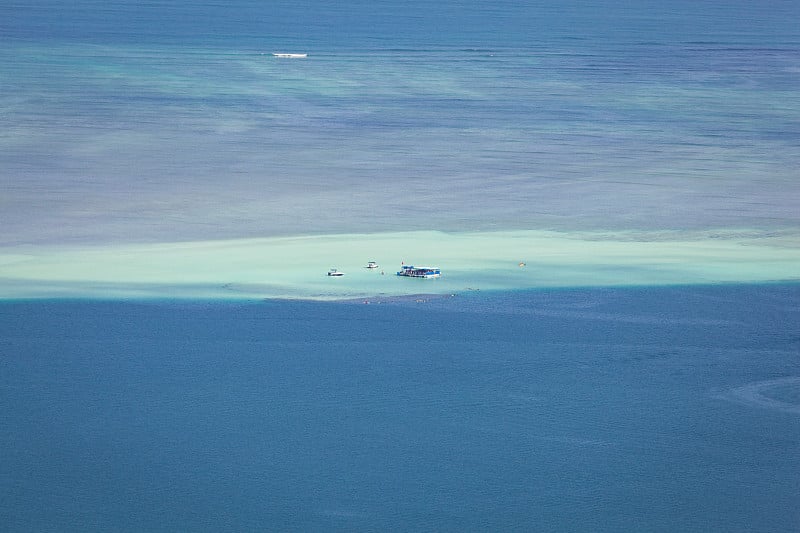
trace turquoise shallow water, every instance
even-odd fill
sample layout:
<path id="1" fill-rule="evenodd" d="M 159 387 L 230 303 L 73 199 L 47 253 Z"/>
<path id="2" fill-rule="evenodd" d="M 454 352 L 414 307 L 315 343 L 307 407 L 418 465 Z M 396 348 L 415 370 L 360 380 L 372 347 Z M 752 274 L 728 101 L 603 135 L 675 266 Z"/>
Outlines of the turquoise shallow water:
<path id="1" fill-rule="evenodd" d="M 668 531 L 796 531 L 800 518 L 795 504 L 800 474 L 800 365 L 800 296 L 796 285 L 570 290 L 470 294 L 454 298 L 391 300 L 365 305 L 358 303 L 263 302 L 250 304 L 59 301 L 0 304 L 0 404 L 4 431 L 0 435 L 0 519 L 9 531 L 429 530 Z"/>
<path id="2" fill-rule="evenodd" d="M 336 235 L 125 245 L 0 247 L 0 298 L 166 298 L 244 300 L 271 298 L 334 300 L 421 294 L 455 294 L 483 290 L 506 291 L 537 288 L 598 287 L 797 281 L 800 261 L 800 237 L 796 231 L 749 231 L 725 232 L 547 232 L 535 231 L 458 233 L 430 232 Z M 435 280 L 411 279 L 394 275 L 404 263 L 440 267 L 443 275 Z M 329 268 L 336 268 L 342 277 L 328 277 Z M 368 260 L 377 260 L 379 268 L 365 268 Z"/>

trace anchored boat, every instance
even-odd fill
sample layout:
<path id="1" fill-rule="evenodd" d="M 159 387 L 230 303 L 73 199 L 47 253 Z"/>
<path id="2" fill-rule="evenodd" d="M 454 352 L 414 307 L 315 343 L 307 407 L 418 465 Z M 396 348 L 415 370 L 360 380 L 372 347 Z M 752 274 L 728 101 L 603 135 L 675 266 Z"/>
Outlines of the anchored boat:
<path id="1" fill-rule="evenodd" d="M 418 278 L 437 278 L 441 276 L 440 268 L 434 267 L 416 267 L 408 265 L 404 265 L 397 273 L 398 276 Z"/>

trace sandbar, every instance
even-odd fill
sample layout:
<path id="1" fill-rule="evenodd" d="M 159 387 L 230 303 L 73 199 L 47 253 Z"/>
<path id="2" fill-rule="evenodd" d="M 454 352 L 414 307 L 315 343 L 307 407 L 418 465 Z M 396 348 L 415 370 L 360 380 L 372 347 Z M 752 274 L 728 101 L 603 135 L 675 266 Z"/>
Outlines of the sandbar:
<path id="1" fill-rule="evenodd" d="M 104 244 L 95 246 L 45 245 L 19 245 L 0 248 L 0 299 L 54 298 L 104 298 L 287 299 L 336 300 L 421 294 L 452 294 L 480 290 L 496 291 L 561 287 L 591 287 L 800 281 L 800 231 L 738 230 L 706 232 L 633 231 L 619 232 L 560 232 L 535 230 L 449 233 L 430 231 L 302 236 L 165 243 Z M 408 279 L 394 275 L 402 264 L 440 267 L 443 275 L 438 279 Z M 337 279 L 326 275 L 332 267 L 346 273 Z M 367 261 L 376 261 L 380 268 L 366 269 Z"/>

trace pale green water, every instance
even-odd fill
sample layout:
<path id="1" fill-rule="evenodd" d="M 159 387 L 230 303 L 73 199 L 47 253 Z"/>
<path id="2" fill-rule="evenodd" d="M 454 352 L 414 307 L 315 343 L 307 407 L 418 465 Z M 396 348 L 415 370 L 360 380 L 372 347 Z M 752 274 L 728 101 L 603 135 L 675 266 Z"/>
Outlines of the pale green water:
<path id="1" fill-rule="evenodd" d="M 19 246 L 0 249 L 0 298 L 51 297 L 117 297 L 284 298 L 337 299 L 429 293 L 444 294 L 475 290 L 510 290 L 551 287 L 695 284 L 789 280 L 800 279 L 800 239 L 792 232 L 766 234 L 754 231 L 720 233 L 666 232 L 566 233 L 535 231 L 465 233 L 418 232 L 352 235 L 337 235 L 87 247 L 67 246 Z M 444 275 L 438 280 L 401 279 L 394 275 L 402 263 L 440 267 Z M 334 267 L 346 274 L 334 279 L 325 274 Z M 365 269 L 366 262 L 375 260 L 381 266 L 376 270 Z"/>

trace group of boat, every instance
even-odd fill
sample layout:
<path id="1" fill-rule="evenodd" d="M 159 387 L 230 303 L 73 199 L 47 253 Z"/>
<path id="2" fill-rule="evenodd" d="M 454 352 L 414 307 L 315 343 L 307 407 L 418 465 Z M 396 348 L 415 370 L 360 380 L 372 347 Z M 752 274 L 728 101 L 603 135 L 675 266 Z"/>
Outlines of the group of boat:
<path id="1" fill-rule="evenodd" d="M 396 272 L 396 276 L 418 278 L 439 278 L 441 275 L 441 270 L 437 267 L 416 267 L 412 265 L 402 265 L 400 271 Z M 328 271 L 327 275 L 331 277 L 340 277 L 346 275 L 334 267 Z M 364 268 L 372 270 L 380 268 L 376 261 L 369 261 Z M 385 272 L 381 271 L 381 275 Z"/>

